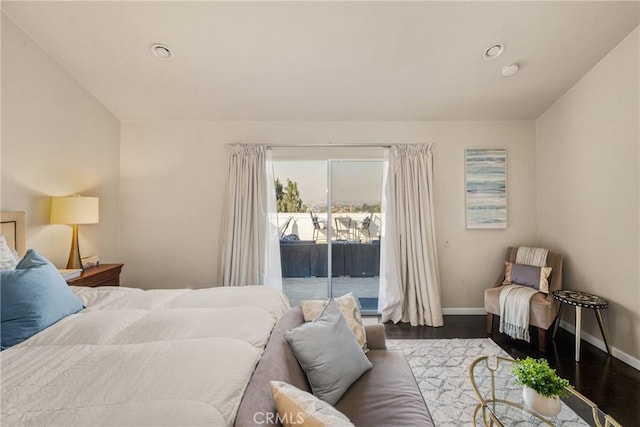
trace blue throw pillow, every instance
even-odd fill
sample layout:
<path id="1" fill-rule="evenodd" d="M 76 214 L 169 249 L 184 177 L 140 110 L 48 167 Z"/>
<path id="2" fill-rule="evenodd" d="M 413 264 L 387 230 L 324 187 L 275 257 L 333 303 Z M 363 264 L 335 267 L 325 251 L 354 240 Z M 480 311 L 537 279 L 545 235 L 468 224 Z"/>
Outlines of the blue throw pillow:
<path id="1" fill-rule="evenodd" d="M 83 307 L 81 300 L 70 290 L 67 284 L 55 266 L 33 249 L 29 249 L 22 260 L 18 264 L 14 270 L 6 270 L 0 271 L 0 314 L 1 320 L 0 337 L 2 349 L 8 348 L 21 342 L 58 321 L 66 316 L 80 311 Z"/>

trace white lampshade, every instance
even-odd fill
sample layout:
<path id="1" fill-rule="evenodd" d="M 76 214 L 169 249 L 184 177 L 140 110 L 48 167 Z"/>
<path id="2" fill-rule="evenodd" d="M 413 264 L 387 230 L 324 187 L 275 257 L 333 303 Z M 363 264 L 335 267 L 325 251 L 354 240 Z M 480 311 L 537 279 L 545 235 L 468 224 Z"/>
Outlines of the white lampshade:
<path id="1" fill-rule="evenodd" d="M 99 222 L 99 197 L 86 197 L 74 196 L 72 197 L 52 197 L 50 224 L 90 224 Z"/>

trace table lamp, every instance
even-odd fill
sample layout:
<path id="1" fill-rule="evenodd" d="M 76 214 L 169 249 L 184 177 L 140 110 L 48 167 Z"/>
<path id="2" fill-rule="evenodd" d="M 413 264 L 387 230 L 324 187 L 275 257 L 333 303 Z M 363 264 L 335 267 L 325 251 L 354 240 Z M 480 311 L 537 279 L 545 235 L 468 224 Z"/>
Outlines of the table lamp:
<path id="1" fill-rule="evenodd" d="M 82 269 L 81 259 L 78 240 L 78 224 L 91 224 L 99 222 L 99 198 L 95 197 L 89 197 L 74 196 L 70 197 L 56 197 L 52 198 L 50 224 L 67 224 L 73 226 L 71 247 L 66 269 Z"/>

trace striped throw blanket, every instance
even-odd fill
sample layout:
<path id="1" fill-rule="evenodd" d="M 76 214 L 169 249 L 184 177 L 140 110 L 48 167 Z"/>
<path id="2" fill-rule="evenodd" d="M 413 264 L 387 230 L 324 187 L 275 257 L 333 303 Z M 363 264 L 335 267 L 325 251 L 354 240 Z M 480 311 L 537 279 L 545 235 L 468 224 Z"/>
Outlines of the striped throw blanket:
<path id="1" fill-rule="evenodd" d="M 512 284 L 503 286 L 499 299 L 500 307 L 500 332 L 506 334 L 515 339 L 530 341 L 529 327 L 530 309 L 530 299 L 539 291 L 534 288 Z M 516 258 L 516 263 L 540 267 L 546 266 L 548 249 L 528 247 L 518 247 Z"/>
<path id="2" fill-rule="evenodd" d="M 516 256 L 516 263 L 539 267 L 543 267 L 546 266 L 548 251 L 548 249 L 541 248 L 525 247 L 524 246 L 518 248 Z"/>
<path id="3" fill-rule="evenodd" d="M 502 287 L 499 298 L 500 306 L 500 332 L 506 334 L 515 339 L 520 339 L 529 342 L 530 338 L 529 330 L 530 304 L 531 297 L 539 291 L 532 287 L 517 285 L 506 285 Z"/>

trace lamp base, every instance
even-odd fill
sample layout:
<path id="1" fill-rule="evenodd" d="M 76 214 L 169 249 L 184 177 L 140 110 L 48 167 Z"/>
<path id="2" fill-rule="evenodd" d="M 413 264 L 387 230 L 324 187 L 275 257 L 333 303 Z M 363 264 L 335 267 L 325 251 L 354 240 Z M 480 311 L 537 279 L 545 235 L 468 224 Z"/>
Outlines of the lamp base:
<path id="1" fill-rule="evenodd" d="M 79 248 L 78 231 L 78 225 L 74 223 L 73 227 L 72 238 L 70 252 L 66 268 L 69 269 L 83 269 L 81 259 Z"/>

